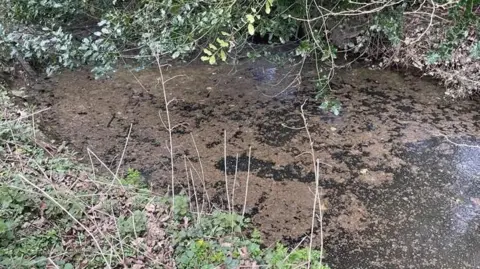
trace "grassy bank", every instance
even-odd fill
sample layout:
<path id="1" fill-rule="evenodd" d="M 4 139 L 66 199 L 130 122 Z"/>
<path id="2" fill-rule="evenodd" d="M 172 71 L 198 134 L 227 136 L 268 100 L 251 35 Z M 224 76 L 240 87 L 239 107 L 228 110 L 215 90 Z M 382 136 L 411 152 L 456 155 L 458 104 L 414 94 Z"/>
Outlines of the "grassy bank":
<path id="1" fill-rule="evenodd" d="M 5 86 L 0 88 L 0 268 L 241 268 L 327 268 L 322 262 L 320 252 L 306 248 L 288 248 L 280 244 L 269 247 L 262 246 L 259 232 L 254 229 L 245 217 L 220 211 L 210 212 L 192 212 L 189 197 L 176 195 L 173 207 L 171 197 L 162 197 L 145 187 L 138 171 L 113 168 L 109 174 L 98 175 L 90 166 L 79 163 L 76 155 L 63 145 L 52 143 L 37 130 L 35 123 L 35 114 L 48 112 L 25 109 L 16 106 L 8 96 Z"/>

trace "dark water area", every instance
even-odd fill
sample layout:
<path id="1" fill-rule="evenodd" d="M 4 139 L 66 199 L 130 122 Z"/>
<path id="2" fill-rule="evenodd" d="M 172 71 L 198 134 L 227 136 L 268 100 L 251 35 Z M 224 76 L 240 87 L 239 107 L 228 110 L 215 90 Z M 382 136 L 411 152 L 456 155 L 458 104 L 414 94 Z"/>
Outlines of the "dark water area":
<path id="1" fill-rule="evenodd" d="M 203 163 L 204 173 L 195 177 L 198 187 L 203 179 L 211 201 L 217 207 L 226 209 L 225 170 L 226 163 L 229 191 L 235 190 L 233 207 L 240 210 L 244 202 L 248 163 L 248 151 L 251 146 L 249 186 L 247 196 L 247 212 L 255 225 L 261 232 L 267 245 L 280 240 L 293 247 L 309 235 L 315 183 L 309 141 L 299 109 L 303 105 L 316 156 L 321 162 L 320 177 L 323 224 L 316 223 L 314 246 L 321 247 L 320 232 L 322 227 L 327 263 L 333 268 L 480 268 L 480 100 L 453 101 L 444 97 L 442 87 L 427 79 L 388 71 L 359 68 L 340 70 L 332 83 L 333 96 L 343 103 L 340 116 L 319 110 L 320 102 L 314 99 L 314 69 L 307 66 L 303 69 L 301 80 L 296 80 L 300 65 L 291 64 L 277 65 L 262 60 L 234 66 L 193 65 L 167 67 L 164 72 L 169 99 L 175 98 L 170 107 L 171 123 L 178 126 L 173 131 L 175 169 L 178 189 L 187 187 L 184 155 L 189 161 L 188 166 L 199 172 Z M 170 183 L 170 156 L 166 147 L 168 135 L 162 123 L 166 119 L 162 91 L 158 86 L 158 70 L 151 69 L 134 74 L 124 70 L 119 72 L 110 80 L 92 80 L 88 71 L 66 72 L 49 81 L 38 84 L 30 93 L 30 101 L 41 107 L 52 106 L 51 110 L 41 115 L 41 125 L 44 132 L 67 144 L 85 156 L 87 147 L 97 154 L 105 163 L 114 167 L 118 164 L 131 125 L 132 131 L 125 155 L 124 167 L 138 169 L 155 189 L 167 191 Z M 224 131 L 226 131 L 226 157 L 224 151 Z M 236 169 L 237 174 L 235 187 L 233 183 Z"/>

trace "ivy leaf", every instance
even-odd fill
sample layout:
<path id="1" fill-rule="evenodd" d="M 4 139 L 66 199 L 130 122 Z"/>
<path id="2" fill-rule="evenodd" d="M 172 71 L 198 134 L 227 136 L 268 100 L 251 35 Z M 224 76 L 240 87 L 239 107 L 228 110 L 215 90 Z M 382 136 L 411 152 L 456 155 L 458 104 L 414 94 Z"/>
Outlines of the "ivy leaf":
<path id="1" fill-rule="evenodd" d="M 210 56 L 209 60 L 209 64 L 213 65 L 216 64 L 216 59 L 215 55 L 211 55 L 213 56 Z"/>
<path id="2" fill-rule="evenodd" d="M 253 25 L 254 24 L 249 23 L 251 24 L 248 24 L 248 32 L 250 35 L 254 35 L 255 31 L 255 29 Z"/>
<path id="3" fill-rule="evenodd" d="M 201 61 L 209 61 L 210 57 L 208 56 L 202 56 L 201 59 Z"/>
<path id="4" fill-rule="evenodd" d="M 220 57 L 223 62 L 225 62 L 227 57 L 226 56 L 225 52 L 222 50 L 220 50 Z"/>
<path id="5" fill-rule="evenodd" d="M 253 15 L 249 14 L 247 14 L 246 17 L 248 22 L 251 24 L 255 22 L 255 19 Z"/>
<path id="6" fill-rule="evenodd" d="M 218 50 L 216 46 L 212 44 L 209 44 L 209 47 L 213 50 L 215 51 Z"/>
<path id="7" fill-rule="evenodd" d="M 210 56 L 212 55 L 212 52 L 206 48 L 202 51 L 204 51 L 204 53 Z"/>

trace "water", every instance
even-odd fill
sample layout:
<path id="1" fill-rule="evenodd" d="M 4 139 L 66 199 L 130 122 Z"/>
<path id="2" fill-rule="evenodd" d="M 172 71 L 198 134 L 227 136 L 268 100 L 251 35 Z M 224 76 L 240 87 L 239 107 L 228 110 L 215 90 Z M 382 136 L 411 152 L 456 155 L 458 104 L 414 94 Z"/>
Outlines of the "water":
<path id="1" fill-rule="evenodd" d="M 243 203 L 248 162 L 248 148 L 252 148 L 250 185 L 247 197 L 247 212 L 261 232 L 266 244 L 281 240 L 294 246 L 309 233 L 313 198 L 314 178 L 308 140 L 299 108 L 303 103 L 317 158 L 323 163 L 321 168 L 322 204 L 324 211 L 323 231 L 326 260 L 333 268 L 480 268 L 480 105 L 478 100 L 451 101 L 443 98 L 441 87 L 428 80 L 392 72 L 359 68 L 340 71 L 333 82 L 333 93 L 343 104 L 341 115 L 337 117 L 317 109 L 321 102 L 314 100 L 313 81 L 315 77 L 312 66 L 305 66 L 300 84 L 295 80 L 300 65 L 277 65 L 262 61 L 234 66 L 213 67 L 204 65 L 175 66 L 163 71 L 165 76 L 172 79 L 167 83 L 168 97 L 177 99 L 170 106 L 171 121 L 178 125 L 173 134 L 178 189 L 187 188 L 183 155 L 192 161 L 188 165 L 200 171 L 197 147 L 204 167 L 204 176 L 209 195 L 216 206 L 226 208 L 224 169 L 226 160 L 229 186 L 232 191 L 237 153 L 239 158 L 233 206 L 240 211 Z M 42 106 L 52 105 L 52 109 L 41 118 L 44 131 L 60 140 L 66 140 L 83 155 L 89 147 L 108 164 L 115 166 L 120 158 L 129 128 L 133 126 L 124 166 L 139 169 L 153 186 L 166 191 L 170 183 L 169 154 L 166 148 L 167 133 L 159 116 L 159 111 L 165 121 L 163 97 L 157 85 L 158 72 L 154 69 L 135 73 L 142 86 L 138 84 L 129 71 L 120 71 L 113 80 L 93 81 L 87 71 L 67 72 L 37 87 L 31 101 Z M 320 225 L 316 224 L 314 245 L 320 247 Z M 224 157 L 224 130 L 227 134 L 227 157 Z"/>

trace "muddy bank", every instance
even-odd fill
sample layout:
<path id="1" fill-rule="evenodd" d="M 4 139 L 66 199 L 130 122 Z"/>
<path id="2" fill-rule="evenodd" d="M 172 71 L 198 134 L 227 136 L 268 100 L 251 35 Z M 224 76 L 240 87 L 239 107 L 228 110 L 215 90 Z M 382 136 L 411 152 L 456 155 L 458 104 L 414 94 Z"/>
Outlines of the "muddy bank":
<path id="1" fill-rule="evenodd" d="M 291 84 L 299 66 L 278 67 L 264 61 L 234 67 L 196 65 L 172 67 L 164 71 L 167 80 L 168 98 L 175 98 L 170 107 L 172 123 L 177 126 L 173 133 L 176 173 L 176 186 L 187 188 L 184 159 L 192 169 L 197 186 L 201 186 L 203 178 L 213 206 L 224 208 L 227 204 L 224 175 L 225 161 L 231 191 L 238 153 L 238 173 L 233 204 L 240 211 L 245 195 L 245 185 L 248 166 L 248 148 L 252 148 L 250 184 L 247 199 L 247 212 L 262 233 L 266 243 L 282 240 L 294 245 L 302 241 L 310 228 L 314 181 L 310 156 L 304 153 L 310 149 L 299 108 L 305 102 L 306 115 L 317 156 L 322 162 L 321 179 L 324 215 L 323 226 L 328 263 L 334 268 L 478 268 L 480 253 L 480 103 L 476 100 L 453 102 L 443 99 L 443 89 L 428 81 L 391 72 L 362 69 L 345 70 L 338 74 L 333 84 L 334 95 L 345 105 L 339 117 L 318 110 L 319 103 L 312 98 L 314 73 L 304 69 L 302 84 Z M 87 71 L 67 72 L 35 86 L 35 91 L 29 91 L 31 101 L 41 106 L 52 106 L 51 110 L 41 116 L 41 125 L 45 132 L 67 143 L 86 156 L 86 148 L 92 149 L 108 166 L 115 167 L 120 159 L 130 125 L 132 129 L 125 155 L 124 166 L 140 170 L 147 181 L 157 189 L 166 191 L 170 187 L 168 135 L 162 123 L 165 118 L 165 110 L 156 69 L 133 74 L 127 71 L 118 72 L 112 80 L 93 81 Z M 224 129 L 227 134 L 227 157 L 224 159 Z M 315 245 L 320 247 L 320 231 L 317 227 Z M 204 169 L 204 176 L 201 175 L 200 159 Z"/>

